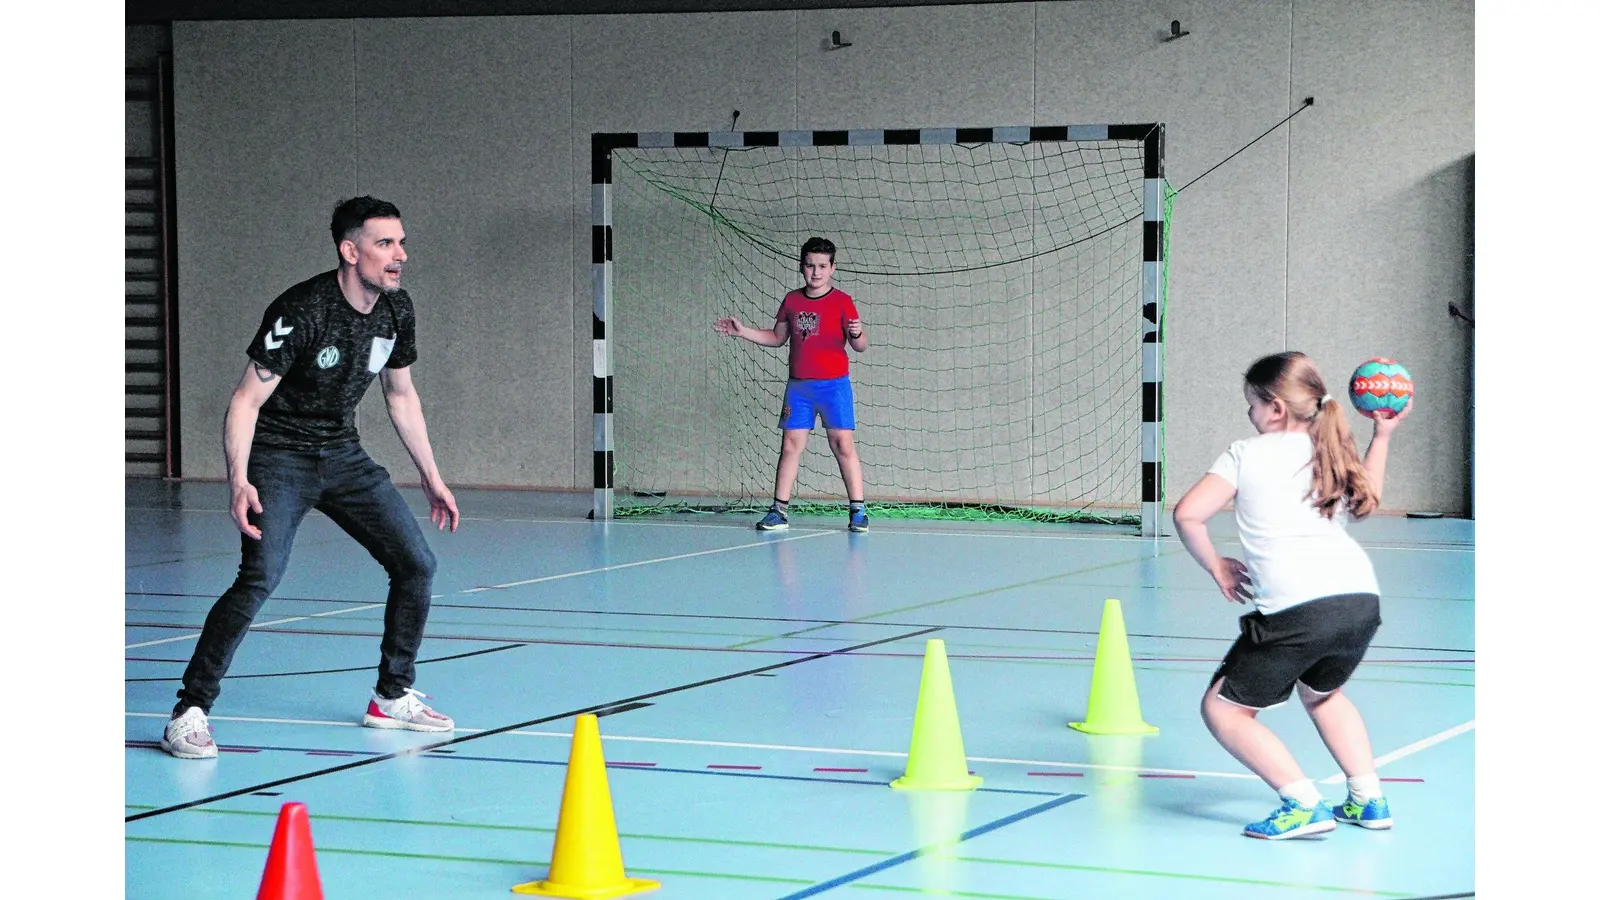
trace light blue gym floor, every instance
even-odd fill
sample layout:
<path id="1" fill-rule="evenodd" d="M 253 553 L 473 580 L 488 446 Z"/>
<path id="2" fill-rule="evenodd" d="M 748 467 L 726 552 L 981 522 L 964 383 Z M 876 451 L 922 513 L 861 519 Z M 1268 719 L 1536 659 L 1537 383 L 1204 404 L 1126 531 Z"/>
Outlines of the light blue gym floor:
<path id="1" fill-rule="evenodd" d="M 201 621 L 237 570 L 239 537 L 228 518 L 225 486 L 128 479 L 126 522 L 126 882 L 128 898 L 254 897 L 281 805 L 298 800 L 308 807 L 322 887 L 330 900 L 509 897 L 511 885 L 547 876 L 575 715 L 597 710 L 626 874 L 661 881 L 658 898 L 889 897 L 910 894 L 981 898 L 1458 897 L 1474 890 L 1474 523 L 1381 516 L 1351 529 L 1372 555 L 1383 589 L 1383 627 L 1348 691 L 1365 715 L 1397 824 L 1387 833 L 1342 826 L 1323 838 L 1268 843 L 1239 836 L 1240 827 L 1274 808 L 1277 798 L 1213 741 L 1198 715 L 1200 695 L 1237 629 L 1237 613 L 1172 537 L 1153 542 L 1095 527 L 899 522 L 875 516 L 870 535 L 849 535 L 840 521 L 796 519 L 788 533 L 756 533 L 753 515 L 645 517 L 598 524 L 586 519 L 590 496 L 460 490 L 463 522 L 457 534 L 428 533 L 440 563 L 417 685 L 459 728 L 445 737 L 358 727 L 375 675 L 386 583 L 382 569 L 323 515 L 313 513 L 299 531 L 288 573 L 239 650 L 211 719 L 222 754 L 214 761 L 173 760 L 156 746 Z M 984 779 L 973 793 L 901 792 L 886 786 L 904 772 L 928 639 L 945 641 L 969 767 Z M 1151 737 L 1090 736 L 1067 727 L 1085 716 L 1101 614 L 1108 597 L 1121 600 L 1144 720 L 1161 730 Z M 1297 702 L 1263 713 L 1330 800 L 1343 800 L 1343 779 Z M 1233 530 L 1225 514 L 1212 524 L 1225 553 Z M 404 491 L 426 525 L 420 492 Z"/>

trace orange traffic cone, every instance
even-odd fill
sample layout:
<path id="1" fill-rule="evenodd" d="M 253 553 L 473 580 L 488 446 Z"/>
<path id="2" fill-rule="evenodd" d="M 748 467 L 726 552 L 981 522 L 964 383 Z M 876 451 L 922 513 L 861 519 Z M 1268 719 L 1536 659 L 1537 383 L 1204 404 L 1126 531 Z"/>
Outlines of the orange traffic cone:
<path id="1" fill-rule="evenodd" d="M 303 803 L 291 802 L 282 807 L 265 866 L 264 874 L 256 900 L 324 900 L 317 869 L 307 810 Z"/>

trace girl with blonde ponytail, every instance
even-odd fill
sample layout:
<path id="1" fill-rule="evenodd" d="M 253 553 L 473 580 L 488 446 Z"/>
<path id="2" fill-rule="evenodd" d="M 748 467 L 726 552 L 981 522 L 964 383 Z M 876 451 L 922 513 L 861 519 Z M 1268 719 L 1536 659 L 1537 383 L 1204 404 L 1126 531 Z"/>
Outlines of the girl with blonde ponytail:
<path id="1" fill-rule="evenodd" d="M 1398 415 L 1374 419 L 1374 433 L 1364 458 L 1357 451 L 1341 405 L 1332 398 L 1317 368 L 1304 353 L 1286 352 L 1258 359 L 1244 374 L 1247 415 L 1258 436 L 1233 443 L 1174 509 L 1179 536 L 1192 557 L 1210 574 L 1227 600 L 1256 607 L 1240 617 L 1240 634 L 1214 675 L 1202 701 L 1202 715 L 1213 736 L 1237 759 L 1276 790 L 1283 804 L 1265 819 L 1245 826 L 1244 835 L 1272 840 L 1302 837 L 1333 830 L 1337 821 L 1373 829 L 1391 828 L 1392 820 L 1375 771 L 1370 741 L 1360 713 L 1342 689 L 1361 661 L 1380 624 L 1378 586 L 1369 558 L 1343 527 L 1349 517 L 1363 518 L 1379 508 L 1390 437 L 1416 401 Z M 1256 718 L 1260 710 L 1281 704 L 1296 692 L 1347 779 L 1348 797 L 1337 809 L 1325 800 L 1277 736 Z M 1245 559 L 1221 557 L 1214 548 L 1204 523 L 1232 502 Z"/>

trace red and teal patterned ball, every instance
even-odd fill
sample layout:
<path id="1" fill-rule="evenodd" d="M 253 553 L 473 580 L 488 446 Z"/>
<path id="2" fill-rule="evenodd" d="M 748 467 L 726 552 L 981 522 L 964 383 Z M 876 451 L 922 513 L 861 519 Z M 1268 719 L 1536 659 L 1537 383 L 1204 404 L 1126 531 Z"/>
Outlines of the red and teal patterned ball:
<path id="1" fill-rule="evenodd" d="M 1350 379 L 1349 393 L 1352 404 L 1363 415 L 1373 419 L 1381 410 L 1397 416 L 1410 402 L 1413 392 L 1413 384 L 1410 374 L 1404 366 L 1393 360 L 1375 357 L 1359 365 Z"/>

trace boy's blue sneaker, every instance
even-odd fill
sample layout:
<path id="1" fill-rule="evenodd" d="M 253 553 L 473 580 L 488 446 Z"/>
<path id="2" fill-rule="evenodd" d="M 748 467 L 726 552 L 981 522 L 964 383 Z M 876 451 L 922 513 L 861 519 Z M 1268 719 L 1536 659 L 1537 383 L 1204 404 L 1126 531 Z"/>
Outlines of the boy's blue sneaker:
<path id="1" fill-rule="evenodd" d="M 766 531 L 779 531 L 789 528 L 786 516 L 776 508 L 771 508 L 761 520 L 756 525 L 757 530 Z"/>
<path id="2" fill-rule="evenodd" d="M 1243 831 L 1245 836 L 1270 840 L 1278 840 L 1304 837 L 1333 830 L 1336 826 L 1334 809 L 1327 801 L 1321 801 L 1314 807 L 1307 807 L 1292 799 L 1283 798 L 1283 805 L 1263 820 L 1246 825 Z"/>
<path id="3" fill-rule="evenodd" d="M 864 508 L 857 510 L 852 510 L 850 514 L 848 527 L 851 532 L 864 533 L 868 531 L 868 518 L 865 512 Z"/>
<path id="4" fill-rule="evenodd" d="M 1392 819 L 1386 797 L 1372 798 L 1364 804 L 1358 804 L 1348 796 L 1343 805 L 1334 812 L 1334 817 L 1338 822 L 1357 825 L 1365 828 L 1379 830 L 1392 828 Z"/>

